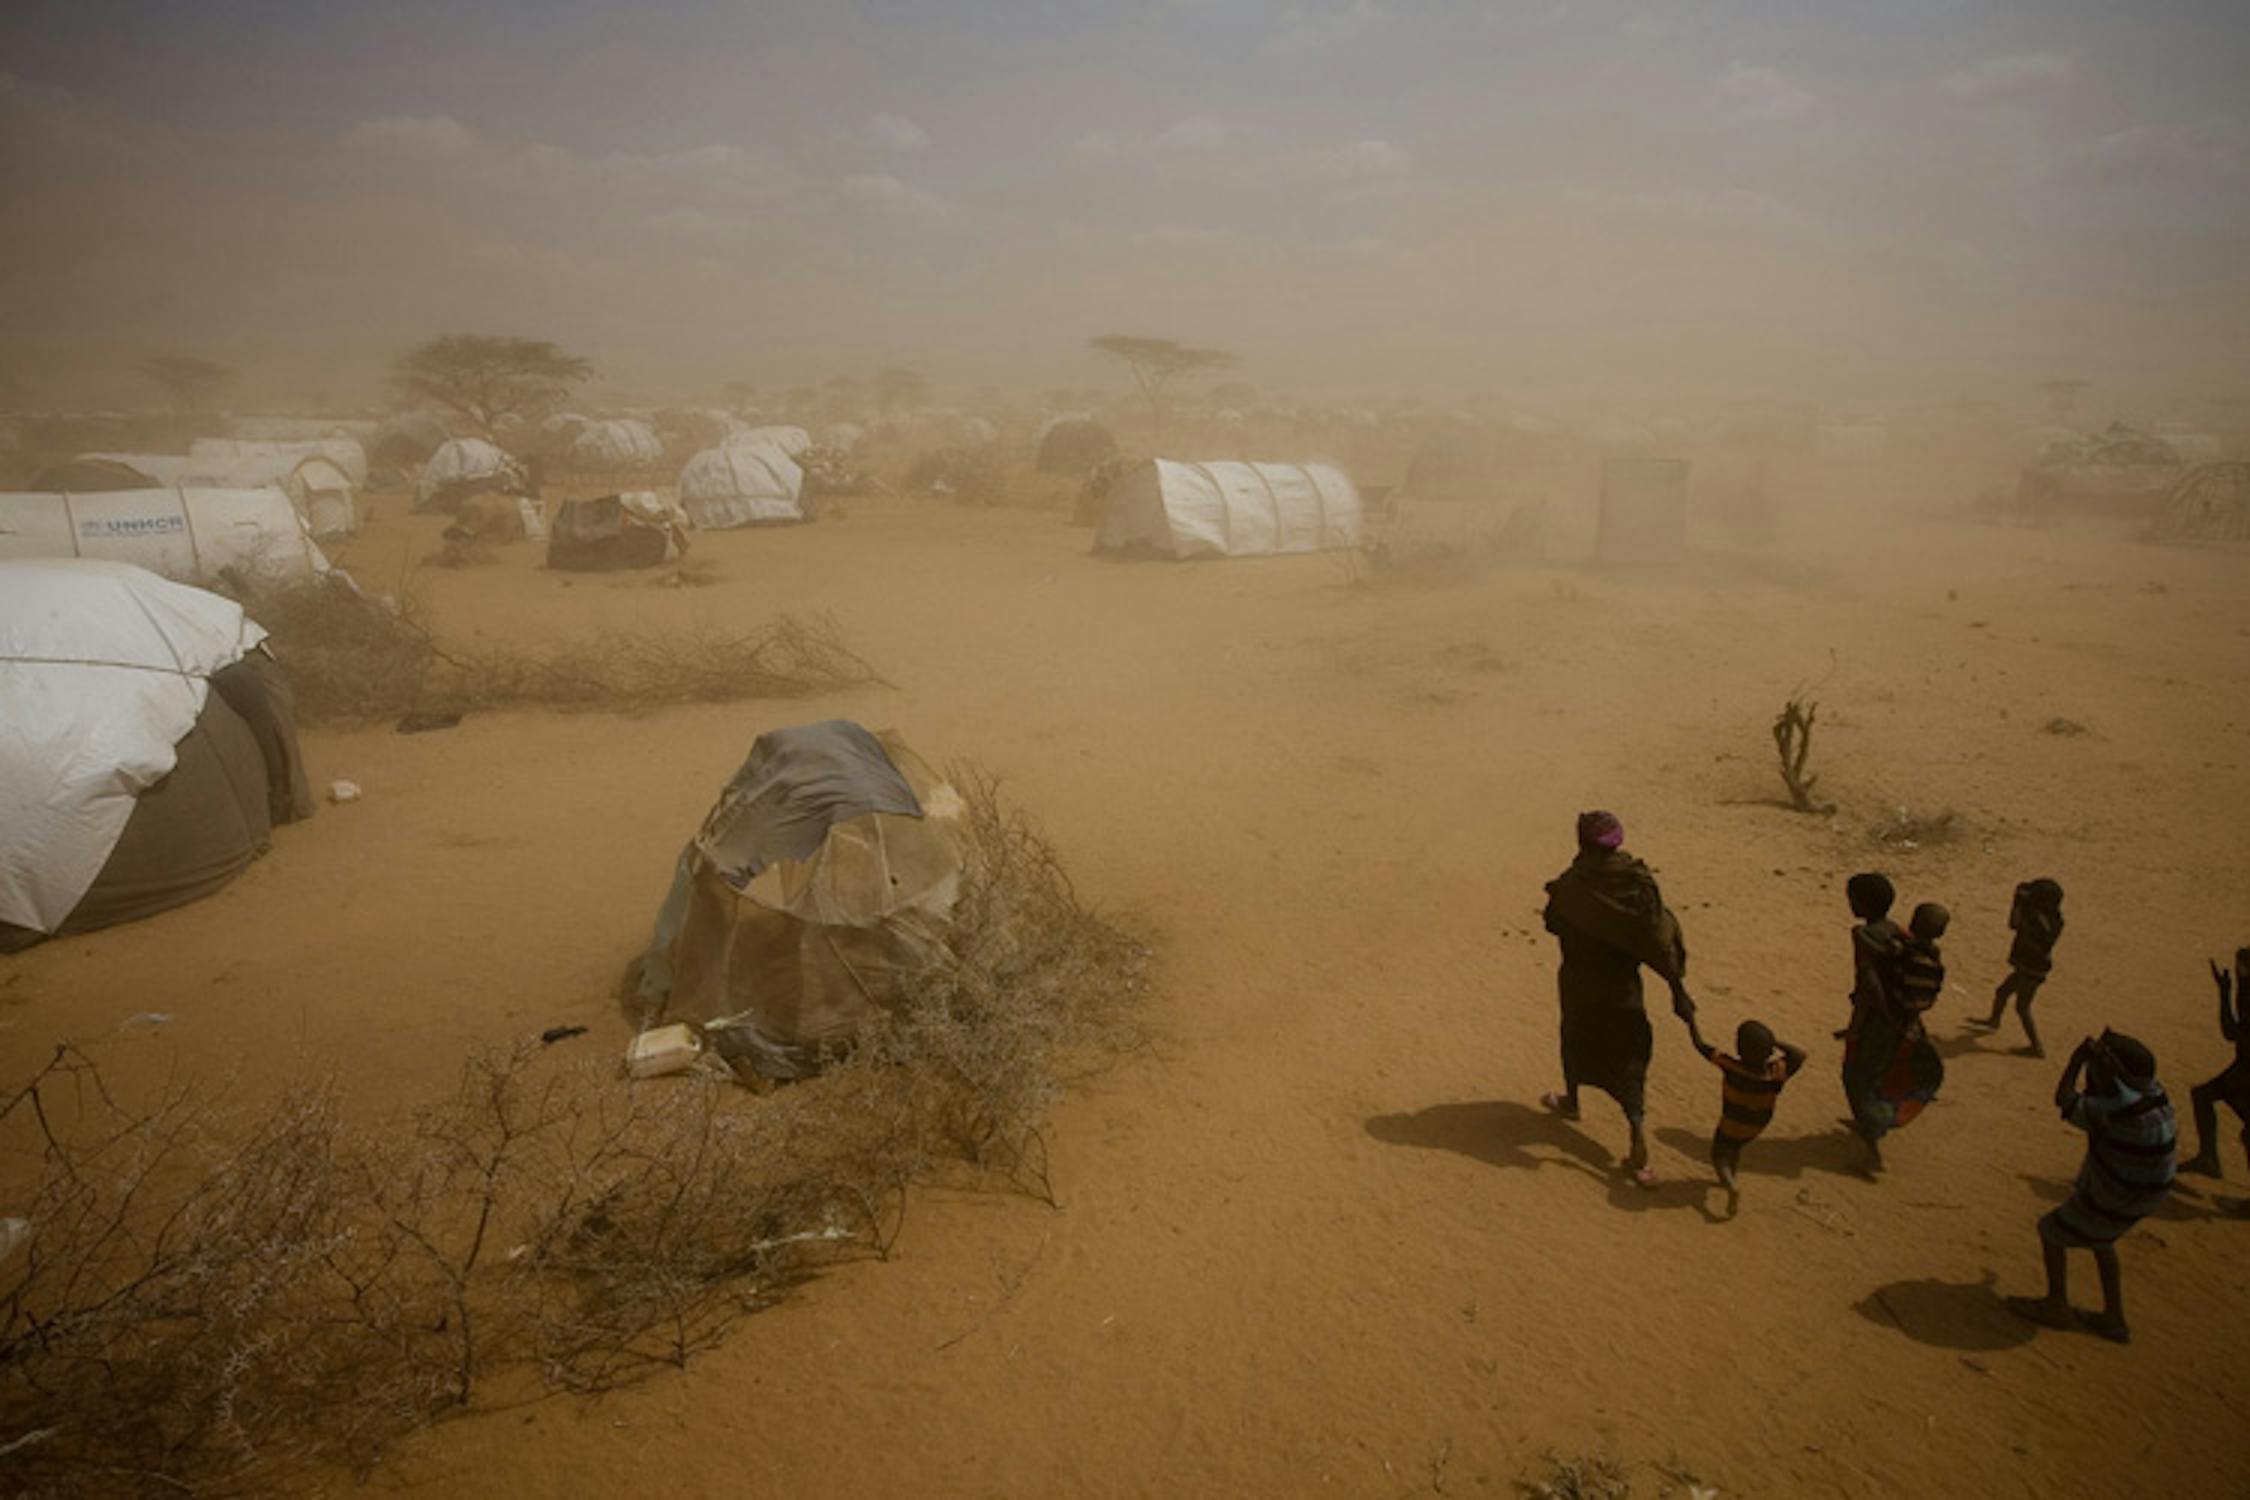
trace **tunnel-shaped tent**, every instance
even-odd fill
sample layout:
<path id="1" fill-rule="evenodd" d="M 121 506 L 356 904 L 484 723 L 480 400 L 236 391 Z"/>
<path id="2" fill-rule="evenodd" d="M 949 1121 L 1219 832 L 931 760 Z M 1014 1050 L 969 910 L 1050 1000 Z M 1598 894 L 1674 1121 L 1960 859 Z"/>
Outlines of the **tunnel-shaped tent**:
<path id="1" fill-rule="evenodd" d="M 232 574 L 283 584 L 311 583 L 331 567 L 290 498 L 279 487 L 237 488 L 177 486 L 91 494 L 63 492 L 0 493 L 0 560 L 80 557 L 128 562 L 181 582 L 213 584 Z"/>
<path id="2" fill-rule="evenodd" d="M 1098 545 L 1104 551 L 1141 551 L 1180 558 L 1203 556 L 1236 557 L 1310 552 L 1361 545 L 1363 530 L 1362 500 L 1349 478 L 1333 465 L 1153 460 L 1130 469 L 1112 481 Z"/>

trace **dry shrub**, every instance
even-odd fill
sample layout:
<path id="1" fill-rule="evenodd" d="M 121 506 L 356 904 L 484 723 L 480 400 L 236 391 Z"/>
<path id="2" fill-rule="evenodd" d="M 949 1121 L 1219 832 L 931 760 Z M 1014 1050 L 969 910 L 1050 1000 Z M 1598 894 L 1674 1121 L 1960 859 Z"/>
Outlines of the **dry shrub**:
<path id="1" fill-rule="evenodd" d="M 1051 841 L 1034 819 L 1002 798 L 999 778 L 972 762 L 949 765 L 947 777 L 963 797 L 968 851 L 962 888 L 947 927 L 942 959 L 917 980 L 908 1004 L 868 1048 L 875 1058 L 921 1070 L 936 1087 L 927 1090 L 920 1110 L 952 1150 L 1053 1202 L 1040 1121 L 1082 1068 L 1097 1067 L 1137 1043 L 1130 1016 L 1147 983 L 1147 950 L 1081 902 Z"/>
<path id="2" fill-rule="evenodd" d="M 537 648 L 497 645 L 451 651 L 429 629 L 426 608 L 410 591 L 384 601 L 334 580 L 310 586 L 237 588 L 235 594 L 269 634 L 272 649 L 288 670 L 302 723 L 369 722 L 437 706 L 452 710 L 530 706 L 643 710 L 675 704 L 730 701 L 755 697 L 789 699 L 883 682 L 872 666 L 846 646 L 832 618 L 781 615 L 750 629 L 723 629 L 704 623 L 681 630 L 637 628 Z"/>
<path id="3" fill-rule="evenodd" d="M 758 1094 L 708 1072 L 631 1084 L 533 1045 L 471 1055 L 454 1092 L 404 1118 L 363 1130 L 342 1127 L 332 1086 L 301 1086 L 243 1121 L 185 1088 L 134 1111 L 107 1093 L 90 1058 L 69 1048 L 0 1104 L 0 1180 L 19 1216 L 0 1221 L 0 1490 L 15 1494 L 248 1493 L 282 1488 L 313 1470 L 368 1470 L 402 1435 L 471 1405 L 497 1381 L 536 1376 L 565 1389 L 592 1391 L 689 1358 L 838 1254 L 886 1254 L 903 1221 L 907 1184 L 953 1158 L 1052 1198 L 1039 1125 L 1062 1088 L 1131 1042 L 1126 1011 L 1145 985 L 1146 951 L 1081 905 L 1046 835 L 1002 800 L 994 777 L 967 764 L 949 773 L 966 800 L 971 856 L 945 955 L 891 1025 L 819 1078 Z"/>
<path id="4" fill-rule="evenodd" d="M 1955 809 L 1946 809 L 1932 813 L 1917 813 L 1902 805 L 1872 827 L 1870 837 L 1873 842 L 1895 851 L 1913 851 L 1926 847 L 1954 842 L 1967 831 L 1965 821 Z"/>

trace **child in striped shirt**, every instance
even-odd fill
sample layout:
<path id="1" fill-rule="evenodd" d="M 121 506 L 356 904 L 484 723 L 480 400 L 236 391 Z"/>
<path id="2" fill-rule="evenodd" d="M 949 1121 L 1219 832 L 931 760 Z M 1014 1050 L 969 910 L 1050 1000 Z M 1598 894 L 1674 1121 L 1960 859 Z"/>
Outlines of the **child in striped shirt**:
<path id="1" fill-rule="evenodd" d="M 1760 1134 L 1770 1122 L 1782 1087 L 1804 1064 L 1807 1054 L 1800 1048 L 1777 1041 L 1769 1027 L 1754 1020 L 1742 1022 L 1736 1033 L 1737 1056 L 1720 1053 L 1703 1039 L 1692 1015 L 1687 1018 L 1691 1039 L 1698 1052 L 1722 1072 L 1722 1116 L 1711 1143 L 1711 1162 L 1727 1198 L 1727 1216 L 1732 1217 L 1739 1209 L 1738 1165 L 1743 1147 Z"/>

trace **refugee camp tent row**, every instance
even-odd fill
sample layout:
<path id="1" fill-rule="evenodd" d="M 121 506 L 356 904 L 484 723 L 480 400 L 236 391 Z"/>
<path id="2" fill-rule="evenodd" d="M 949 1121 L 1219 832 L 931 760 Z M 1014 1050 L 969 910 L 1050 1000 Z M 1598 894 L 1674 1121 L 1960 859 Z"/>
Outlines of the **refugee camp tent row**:
<path id="1" fill-rule="evenodd" d="M 1153 460 L 1129 470 L 1112 482 L 1097 547 L 1105 551 L 1134 551 L 1174 557 L 1238 557 L 1300 553 L 1360 546 L 1364 527 L 1361 499 L 1351 480 L 1333 465 Z"/>
<path id="2" fill-rule="evenodd" d="M 529 494 L 529 477 L 523 466 L 495 445 L 481 438 L 450 439 L 432 453 L 417 481 L 415 508 L 421 511 L 457 511 L 463 501 L 476 494 L 492 491 L 517 497 Z"/>
<path id="3" fill-rule="evenodd" d="M 14 951 L 57 933 L 86 931 L 154 914 L 218 890 L 265 849 L 273 825 L 307 817 L 313 809 L 296 737 L 287 677 L 263 647 L 264 632 L 231 601 L 118 562 L 46 559 L 0 562 L 0 951 Z"/>
<path id="4" fill-rule="evenodd" d="M 788 455 L 770 444 L 744 442 L 708 449 L 695 455 L 682 469 L 678 482 L 679 500 L 691 523 L 700 530 L 720 530 L 752 525 L 812 520 L 813 512 L 804 495 L 804 472 Z"/>
<path id="5" fill-rule="evenodd" d="M 604 472 L 642 472 L 660 464 L 664 456 L 663 444 L 651 427 L 642 420 L 626 418 L 589 422 L 572 438 L 567 453 L 568 462 L 577 469 Z"/>
<path id="6" fill-rule="evenodd" d="M 189 583 L 216 584 L 231 574 L 282 584 L 311 583 L 331 568 L 300 512 L 279 487 L 224 488 L 177 485 L 101 493 L 41 492 L 0 493 L 0 560 L 79 557 L 132 563 L 165 577 Z"/>
<path id="7" fill-rule="evenodd" d="M 840 720 L 771 731 L 760 736 L 681 855 L 642 964 L 639 995 L 654 1017 L 702 1024 L 719 1055 L 768 1077 L 795 1078 L 815 1072 L 823 1056 L 848 1045 L 869 1022 L 904 1003 L 912 980 L 941 956 L 945 925 L 959 896 L 965 846 L 962 800 L 898 736 Z"/>

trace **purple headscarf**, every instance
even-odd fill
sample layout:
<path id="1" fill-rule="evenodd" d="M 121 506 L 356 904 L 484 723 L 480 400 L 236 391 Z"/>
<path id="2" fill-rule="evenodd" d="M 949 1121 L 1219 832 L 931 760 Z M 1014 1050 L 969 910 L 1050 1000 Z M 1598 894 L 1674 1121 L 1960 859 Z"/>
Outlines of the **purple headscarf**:
<path id="1" fill-rule="evenodd" d="M 1624 831 L 1618 817 L 1607 811 L 1598 810 L 1582 813 L 1577 820 L 1577 836 L 1581 849 L 1621 849 L 1624 839 Z"/>

